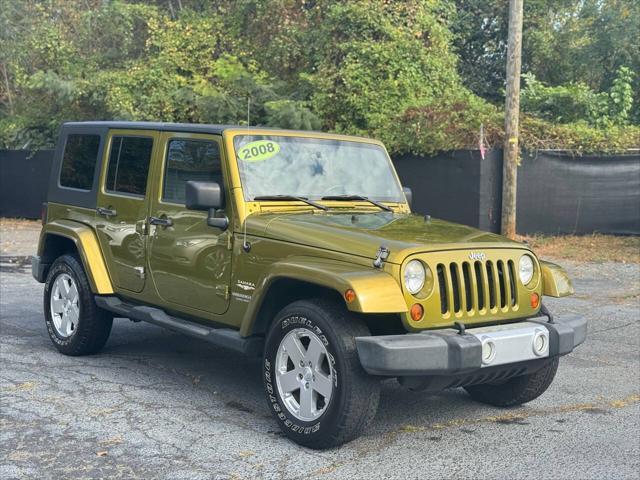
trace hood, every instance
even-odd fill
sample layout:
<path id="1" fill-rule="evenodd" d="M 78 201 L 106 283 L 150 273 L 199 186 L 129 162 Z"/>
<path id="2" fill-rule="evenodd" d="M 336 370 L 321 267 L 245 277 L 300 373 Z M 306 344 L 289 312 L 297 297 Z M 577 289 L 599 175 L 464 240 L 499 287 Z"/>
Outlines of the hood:
<path id="1" fill-rule="evenodd" d="M 493 248 L 527 248 L 523 244 L 471 227 L 435 219 L 425 220 L 423 216 L 412 214 L 397 214 L 388 212 L 336 213 L 314 212 L 294 213 L 259 213 L 248 216 L 246 228 L 250 234 L 282 241 L 311 246 L 326 250 L 357 255 L 373 259 L 381 244 L 391 251 L 387 262 L 400 263 L 409 255 L 416 253 L 443 250 Z"/>

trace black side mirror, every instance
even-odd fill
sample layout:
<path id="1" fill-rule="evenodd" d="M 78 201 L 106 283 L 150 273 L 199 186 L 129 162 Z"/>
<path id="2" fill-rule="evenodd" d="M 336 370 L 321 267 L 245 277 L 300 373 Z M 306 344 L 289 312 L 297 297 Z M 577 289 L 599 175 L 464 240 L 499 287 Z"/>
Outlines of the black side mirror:
<path id="1" fill-rule="evenodd" d="M 209 214 L 207 220 L 207 225 L 225 230 L 228 229 L 229 221 L 226 215 L 218 216 L 218 209 L 224 208 L 224 193 L 222 187 L 216 182 L 187 181 L 185 185 L 185 200 L 186 208 L 192 210 L 208 210 Z"/>
<path id="2" fill-rule="evenodd" d="M 207 210 L 212 208 L 217 209 L 224 207 L 224 195 L 221 186 L 216 182 L 187 181 L 185 185 L 186 208 L 193 210 Z"/>
<path id="3" fill-rule="evenodd" d="M 411 206 L 412 208 L 412 201 L 413 197 L 411 188 L 407 187 L 403 187 L 403 192 L 405 196 L 407 202 L 410 208 Z"/>

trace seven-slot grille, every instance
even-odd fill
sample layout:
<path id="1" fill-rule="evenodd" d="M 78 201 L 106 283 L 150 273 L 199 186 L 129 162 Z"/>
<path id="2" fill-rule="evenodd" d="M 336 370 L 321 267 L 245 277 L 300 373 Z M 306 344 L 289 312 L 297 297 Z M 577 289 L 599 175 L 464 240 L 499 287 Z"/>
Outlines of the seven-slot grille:
<path id="1" fill-rule="evenodd" d="M 517 288 L 514 262 L 510 260 L 484 261 L 438 263 L 436 268 L 440 294 L 441 313 L 446 317 L 452 314 L 484 314 L 488 312 L 507 311 L 517 306 Z"/>

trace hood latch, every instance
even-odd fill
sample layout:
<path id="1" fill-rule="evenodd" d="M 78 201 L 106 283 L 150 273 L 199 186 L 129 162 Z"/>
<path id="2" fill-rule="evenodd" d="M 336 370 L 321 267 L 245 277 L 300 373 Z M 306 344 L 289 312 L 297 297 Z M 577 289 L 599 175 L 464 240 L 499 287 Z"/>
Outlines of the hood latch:
<path id="1" fill-rule="evenodd" d="M 377 251 L 375 260 L 373 262 L 373 266 L 376 268 L 382 268 L 382 267 L 384 263 L 387 259 L 390 253 L 389 249 L 382 245 L 381 245 Z"/>

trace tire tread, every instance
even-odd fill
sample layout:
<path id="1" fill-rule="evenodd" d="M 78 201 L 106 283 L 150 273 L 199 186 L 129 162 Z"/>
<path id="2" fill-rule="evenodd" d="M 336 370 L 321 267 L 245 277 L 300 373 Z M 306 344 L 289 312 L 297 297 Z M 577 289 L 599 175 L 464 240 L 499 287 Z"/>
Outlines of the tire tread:
<path id="1" fill-rule="evenodd" d="M 274 326 L 284 317 L 294 312 L 312 310 L 327 323 L 340 343 L 338 350 L 343 353 L 342 363 L 349 372 L 341 372 L 341 376 L 347 374 L 350 380 L 344 384 L 346 402 L 338 413 L 339 416 L 332 431 L 328 431 L 310 438 L 306 437 L 296 436 L 285 430 L 286 434 L 299 443 L 310 448 L 321 449 L 336 447 L 355 439 L 371 423 L 377 412 L 380 394 L 380 383 L 378 379 L 367 374 L 360 364 L 354 337 L 371 335 L 368 329 L 360 319 L 356 318 L 342 305 L 329 299 L 315 298 L 306 300 L 300 300 L 292 303 L 286 307 L 275 317 Z"/>
<path id="2" fill-rule="evenodd" d="M 61 353 L 71 356 L 79 356 L 93 354 L 101 350 L 107 341 L 111 331 L 113 319 L 112 315 L 108 312 L 99 308 L 95 303 L 89 282 L 80 259 L 74 254 L 65 254 L 58 258 L 53 264 L 47 277 L 44 301 L 45 316 L 47 323 L 47 329 L 54 345 Z M 80 317 L 78 323 L 78 331 L 66 341 L 55 336 L 51 322 L 49 306 L 50 287 L 58 271 L 69 269 L 77 282 L 80 306 Z"/>

